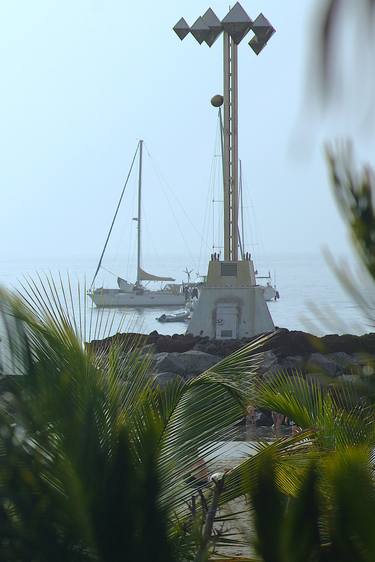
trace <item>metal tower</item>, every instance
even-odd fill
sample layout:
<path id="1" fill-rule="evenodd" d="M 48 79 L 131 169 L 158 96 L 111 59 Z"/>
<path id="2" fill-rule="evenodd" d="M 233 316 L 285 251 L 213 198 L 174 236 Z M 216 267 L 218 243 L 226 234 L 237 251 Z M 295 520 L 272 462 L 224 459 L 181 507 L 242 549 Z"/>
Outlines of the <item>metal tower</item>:
<path id="1" fill-rule="evenodd" d="M 210 7 L 204 15 L 199 17 L 191 27 L 182 17 L 173 29 L 182 41 L 190 32 L 200 45 L 204 42 L 210 47 L 223 32 L 223 56 L 224 128 L 223 174 L 224 190 L 224 261 L 238 261 L 238 214 L 239 210 L 238 195 L 238 45 L 251 29 L 254 35 L 248 44 L 257 55 L 261 52 L 275 31 L 269 21 L 261 14 L 253 21 L 240 4 L 237 2 L 221 22 Z"/>
<path id="2" fill-rule="evenodd" d="M 188 326 L 188 333 L 222 339 L 251 337 L 260 333 L 274 331 L 274 325 L 265 301 L 262 288 L 257 285 L 253 263 L 249 254 L 238 260 L 238 247 L 239 243 L 238 226 L 239 203 L 238 168 L 238 45 L 251 29 L 254 35 L 248 44 L 258 56 L 276 30 L 261 13 L 253 22 L 239 3 L 236 3 L 221 22 L 210 7 L 191 27 L 182 17 L 173 29 L 182 41 L 189 33 L 201 44 L 205 42 L 210 48 L 223 32 L 223 96 L 217 95 L 212 98 L 211 103 L 218 108 L 224 103 L 223 136 L 222 150 L 223 155 L 224 213 L 224 260 L 220 261 L 218 255 L 212 254 L 209 264 L 206 284 L 201 287 L 199 299 Z"/>

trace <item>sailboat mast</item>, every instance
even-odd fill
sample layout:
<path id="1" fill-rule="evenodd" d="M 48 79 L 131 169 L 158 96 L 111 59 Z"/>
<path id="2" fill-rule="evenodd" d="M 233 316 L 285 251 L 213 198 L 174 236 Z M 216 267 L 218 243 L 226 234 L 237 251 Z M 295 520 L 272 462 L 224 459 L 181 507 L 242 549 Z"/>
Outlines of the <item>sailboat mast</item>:
<path id="1" fill-rule="evenodd" d="M 139 140 L 139 165 L 138 188 L 138 212 L 137 221 L 138 229 L 137 252 L 137 285 L 141 284 L 140 283 L 141 257 L 141 206 L 142 184 L 142 170 L 143 148 L 143 140 Z"/>

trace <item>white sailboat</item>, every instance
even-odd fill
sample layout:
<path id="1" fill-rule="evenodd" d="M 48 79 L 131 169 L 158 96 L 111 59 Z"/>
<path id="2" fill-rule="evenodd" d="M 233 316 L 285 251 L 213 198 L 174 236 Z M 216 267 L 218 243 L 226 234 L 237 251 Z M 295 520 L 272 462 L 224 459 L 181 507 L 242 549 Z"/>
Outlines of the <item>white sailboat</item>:
<path id="1" fill-rule="evenodd" d="M 176 284 L 174 279 L 170 277 L 159 276 L 148 273 L 142 268 L 141 263 L 142 223 L 142 210 L 141 206 L 142 196 L 142 170 L 143 148 L 143 140 L 139 140 L 136 153 L 133 160 L 133 166 L 136 154 L 139 153 L 138 198 L 138 208 L 137 217 L 133 220 L 137 220 L 137 274 L 135 283 L 131 283 L 118 276 L 117 282 L 118 288 L 94 288 L 94 283 L 101 266 L 102 261 L 106 248 L 117 214 L 127 182 L 126 182 L 101 256 L 90 290 L 88 294 L 97 307 L 162 307 L 167 306 L 180 307 L 185 304 L 185 298 L 181 284 Z M 161 282 L 166 284 L 161 288 L 154 290 L 150 289 L 144 283 L 147 282 Z M 128 181 L 132 167 L 131 166 L 127 181 Z"/>
<path id="2" fill-rule="evenodd" d="M 277 290 L 276 285 L 272 285 L 270 276 L 263 277 L 269 279 L 266 284 L 267 285 L 261 285 L 263 292 L 264 297 L 267 302 L 273 301 L 277 301 L 280 297 L 279 291 Z M 256 279 L 262 279 L 262 277 L 257 276 Z"/>

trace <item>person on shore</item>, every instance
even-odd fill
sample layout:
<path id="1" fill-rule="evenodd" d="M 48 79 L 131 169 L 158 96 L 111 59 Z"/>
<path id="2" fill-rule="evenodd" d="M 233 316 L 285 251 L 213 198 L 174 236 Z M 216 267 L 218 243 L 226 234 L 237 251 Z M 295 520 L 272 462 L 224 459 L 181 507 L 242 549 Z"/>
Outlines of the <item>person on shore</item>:
<path id="1" fill-rule="evenodd" d="M 194 287 L 191 292 L 191 295 L 192 299 L 194 298 L 198 299 L 199 295 L 198 290 L 196 287 Z"/>
<path id="2" fill-rule="evenodd" d="M 296 425 L 296 424 L 293 419 L 292 421 L 290 418 L 289 423 L 290 427 L 291 425 L 291 431 L 292 435 L 296 435 L 298 433 L 302 431 L 302 428 Z"/>
<path id="3" fill-rule="evenodd" d="M 272 418 L 273 422 L 272 429 L 278 434 L 280 431 L 281 426 L 284 420 L 284 415 L 274 411 L 272 411 Z"/>
<path id="4" fill-rule="evenodd" d="M 253 425 L 255 425 L 256 421 L 256 411 L 254 407 L 255 406 L 250 406 L 247 408 L 246 417 L 246 424 Z"/>

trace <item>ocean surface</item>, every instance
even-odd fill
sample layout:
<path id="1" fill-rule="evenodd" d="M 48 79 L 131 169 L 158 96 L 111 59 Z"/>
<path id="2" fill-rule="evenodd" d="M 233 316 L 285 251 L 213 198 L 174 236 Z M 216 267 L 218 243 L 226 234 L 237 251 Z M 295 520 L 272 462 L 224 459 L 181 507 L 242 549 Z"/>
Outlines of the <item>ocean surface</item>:
<path id="1" fill-rule="evenodd" d="M 274 254 L 254 258 L 255 265 L 260 275 L 265 275 L 270 271 L 280 294 L 280 301 L 267 303 L 275 325 L 293 330 L 303 330 L 319 335 L 330 333 L 350 333 L 359 334 L 373 331 L 371 320 L 365 318 L 359 307 L 344 289 L 322 255 Z M 67 258 L 50 258 L 0 259 L 0 285 L 7 288 L 24 292 L 23 286 L 33 280 L 37 287 L 41 283 L 48 285 L 48 279 L 53 278 L 59 286 L 61 277 L 67 295 L 71 293 L 67 289 L 69 281 L 72 289 L 69 308 L 75 308 L 75 315 L 83 314 L 87 319 L 86 339 L 116 333 L 121 326 L 121 331 L 129 330 L 147 334 L 155 330 L 162 334 L 184 333 L 187 324 L 181 323 L 162 324 L 155 319 L 166 310 L 161 308 L 143 309 L 115 309 L 98 311 L 88 298 L 84 299 L 85 288 L 90 286 L 97 264 L 97 257 L 76 257 Z M 144 268 L 151 273 L 174 276 L 178 282 L 188 280 L 184 271 L 187 267 L 194 270 L 191 278 L 193 282 L 197 277 L 197 271 L 205 275 L 208 263 L 201 259 L 202 263 L 186 264 L 186 256 L 168 256 L 162 260 L 147 256 L 144 261 L 148 264 Z M 134 280 L 134 265 L 124 256 L 114 258 L 106 258 L 95 282 L 96 287 L 116 287 L 116 276 L 120 275 L 130 281 Z M 57 291 L 62 296 L 62 290 L 60 286 Z"/>

